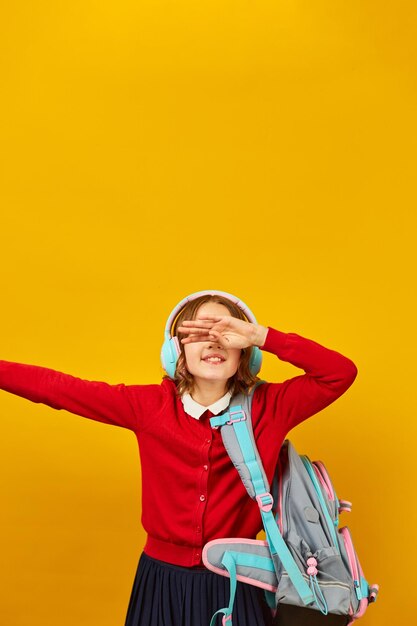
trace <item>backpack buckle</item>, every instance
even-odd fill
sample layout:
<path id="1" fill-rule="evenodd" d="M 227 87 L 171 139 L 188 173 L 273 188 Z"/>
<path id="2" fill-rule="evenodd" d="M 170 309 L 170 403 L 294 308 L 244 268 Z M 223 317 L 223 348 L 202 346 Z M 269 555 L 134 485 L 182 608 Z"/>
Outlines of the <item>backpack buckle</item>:
<path id="1" fill-rule="evenodd" d="M 256 500 L 258 504 L 258 505 L 262 512 L 268 512 L 272 510 L 272 508 L 274 501 L 272 496 L 268 491 L 264 493 L 256 496 Z M 268 499 L 265 503 L 264 499 Z"/>
<path id="2" fill-rule="evenodd" d="M 244 421 L 247 419 L 245 412 L 241 409 L 237 408 L 239 409 L 233 411 L 233 410 L 229 411 L 230 420 L 226 422 L 227 425 L 231 425 L 231 424 L 239 422 Z M 238 417 L 231 417 L 233 416 L 240 416 Z"/>

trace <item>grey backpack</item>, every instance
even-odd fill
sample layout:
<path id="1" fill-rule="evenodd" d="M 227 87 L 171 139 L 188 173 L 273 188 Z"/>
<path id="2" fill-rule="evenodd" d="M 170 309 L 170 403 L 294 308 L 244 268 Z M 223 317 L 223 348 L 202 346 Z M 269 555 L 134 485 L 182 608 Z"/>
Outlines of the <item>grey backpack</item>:
<path id="1" fill-rule="evenodd" d="M 250 395 L 239 394 L 232 398 L 228 410 L 210 419 L 212 428 L 220 428 L 224 445 L 251 498 L 257 501 L 265 530 L 266 541 L 241 538 L 227 538 L 208 542 L 203 549 L 203 562 L 207 568 L 221 575 L 230 577 L 230 601 L 228 607 L 221 608 L 213 615 L 210 626 L 214 626 L 218 614 L 223 614 L 222 625 L 232 626 L 232 613 L 237 580 L 263 588 L 273 614 L 288 606 L 307 608 L 325 615 L 332 614 L 350 618 L 349 624 L 363 615 L 370 603 L 376 601 L 379 585 L 368 585 L 354 548 L 350 531 L 346 526 L 339 528 L 339 513 L 351 510 L 351 503 L 338 499 L 324 464 L 319 461 L 311 462 L 307 456 L 299 456 L 289 440 L 285 440 L 281 448 L 272 486 L 269 486 L 255 442 L 251 422 L 252 391 Z"/>

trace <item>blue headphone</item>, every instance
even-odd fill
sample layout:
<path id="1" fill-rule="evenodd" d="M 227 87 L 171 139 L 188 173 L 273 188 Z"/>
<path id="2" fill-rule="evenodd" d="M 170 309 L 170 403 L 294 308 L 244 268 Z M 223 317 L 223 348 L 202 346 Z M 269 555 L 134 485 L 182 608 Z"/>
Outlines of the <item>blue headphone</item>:
<path id="1" fill-rule="evenodd" d="M 171 332 L 172 326 L 175 319 L 186 303 L 205 295 L 220 295 L 230 300 L 242 310 L 249 322 L 253 323 L 257 323 L 255 317 L 249 308 L 240 300 L 235 296 L 226 292 L 213 290 L 196 292 L 186 297 L 178 303 L 169 316 L 165 326 L 164 337 L 164 342 L 161 351 L 161 360 L 163 368 L 170 378 L 174 378 L 178 358 L 181 351 L 177 336 L 172 337 Z M 260 370 L 262 362 L 262 352 L 259 347 L 253 345 L 251 357 L 249 364 L 249 368 L 252 375 L 256 375 Z"/>

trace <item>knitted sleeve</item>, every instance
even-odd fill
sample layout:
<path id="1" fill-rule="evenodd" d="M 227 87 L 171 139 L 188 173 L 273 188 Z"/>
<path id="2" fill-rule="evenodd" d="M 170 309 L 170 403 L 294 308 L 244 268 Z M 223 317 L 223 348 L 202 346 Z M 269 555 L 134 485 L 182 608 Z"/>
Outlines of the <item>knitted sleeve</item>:
<path id="1" fill-rule="evenodd" d="M 140 427 L 141 417 L 141 402 L 137 399 L 149 395 L 155 398 L 155 391 L 161 387 L 157 385 L 127 386 L 122 383 L 113 385 L 105 382 L 86 380 L 49 368 L 0 360 L 0 389 L 37 403 L 42 403 L 58 410 L 62 409 L 87 418 L 137 431 Z"/>
<path id="2" fill-rule="evenodd" d="M 355 379 L 358 371 L 356 366 L 351 359 L 310 339 L 306 338 L 294 333 L 284 333 L 275 329 L 268 327 L 268 333 L 262 349 L 274 354 L 280 359 L 304 370 L 304 374 L 288 379 L 281 383 L 272 383 L 260 386 L 262 401 L 268 403 L 268 408 L 273 411 L 274 418 L 280 422 L 286 433 L 298 424 L 321 410 L 336 400 L 351 386 Z"/>

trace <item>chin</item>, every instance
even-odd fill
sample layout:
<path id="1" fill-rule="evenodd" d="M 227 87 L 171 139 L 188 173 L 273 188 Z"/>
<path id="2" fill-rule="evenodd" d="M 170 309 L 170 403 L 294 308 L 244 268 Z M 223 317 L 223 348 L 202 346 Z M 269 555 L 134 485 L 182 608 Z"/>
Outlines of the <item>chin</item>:
<path id="1" fill-rule="evenodd" d="M 225 383 L 225 384 L 232 378 L 233 378 L 236 372 L 234 372 L 227 374 L 222 374 L 215 372 L 210 373 L 204 372 L 204 375 L 201 375 L 201 378 L 212 381 L 213 380 L 221 381 Z"/>
<path id="2" fill-rule="evenodd" d="M 202 378 L 206 380 L 214 380 L 221 381 L 225 383 L 229 380 L 229 377 L 220 376 L 215 374 L 212 374 L 214 375 L 201 377 Z"/>

